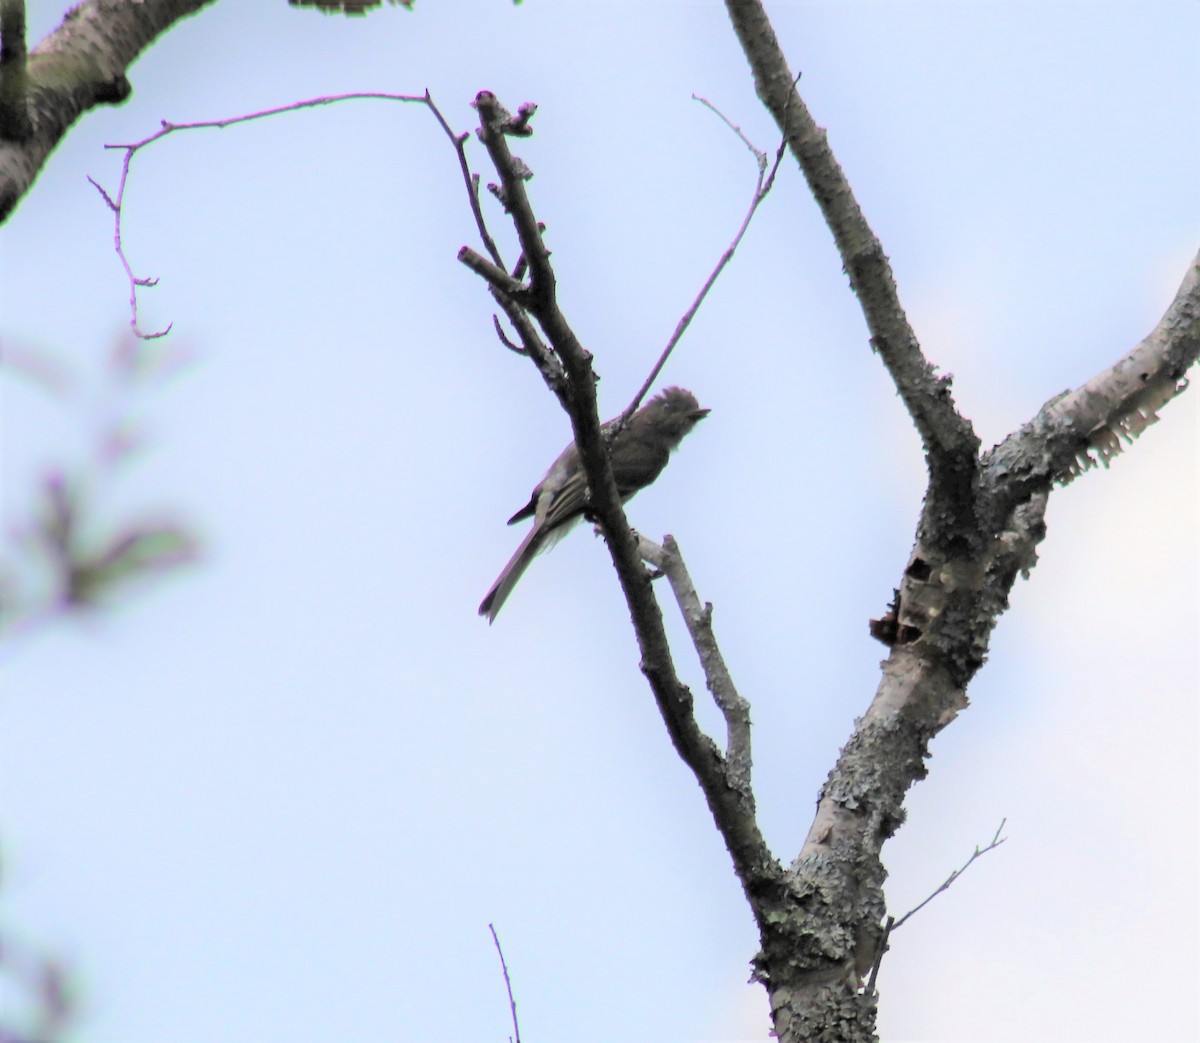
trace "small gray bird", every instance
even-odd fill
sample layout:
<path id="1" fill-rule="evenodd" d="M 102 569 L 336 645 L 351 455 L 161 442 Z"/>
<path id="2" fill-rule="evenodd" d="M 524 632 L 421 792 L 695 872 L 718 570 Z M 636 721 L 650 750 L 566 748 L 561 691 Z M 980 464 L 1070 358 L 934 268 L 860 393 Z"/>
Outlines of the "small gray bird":
<path id="1" fill-rule="evenodd" d="M 509 519 L 508 525 L 532 516 L 532 527 L 479 606 L 478 612 L 492 622 L 536 554 L 557 542 L 586 511 L 589 486 L 574 441 L 556 459 L 540 483 L 534 489 L 529 503 Z M 671 451 L 678 446 L 685 435 L 711 411 L 700 407 L 694 395 L 688 390 L 671 386 L 635 412 L 613 442 L 610 451 L 611 466 L 622 502 L 627 502 L 635 493 L 653 482 L 665 467 Z M 602 430 L 609 431 L 617 419 L 605 423 Z"/>

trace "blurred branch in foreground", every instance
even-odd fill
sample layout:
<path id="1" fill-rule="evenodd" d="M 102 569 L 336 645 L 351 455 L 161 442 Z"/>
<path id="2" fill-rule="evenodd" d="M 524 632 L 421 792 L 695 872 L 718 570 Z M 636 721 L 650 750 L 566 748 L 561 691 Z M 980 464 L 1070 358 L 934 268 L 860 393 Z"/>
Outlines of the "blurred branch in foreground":
<path id="1" fill-rule="evenodd" d="M 111 520 L 105 519 L 114 488 L 149 442 L 136 419 L 140 398 L 188 363 L 183 350 L 148 344 L 127 336 L 117 341 L 105 364 L 93 417 L 75 394 L 83 382 L 46 352 L 8 344 L 0 345 L 0 379 L 19 382 L 60 403 L 72 425 L 84 428 L 85 446 L 82 452 L 55 451 L 55 460 L 35 468 L 36 479 L 5 476 L 7 486 L 0 552 L 0 638 L 9 638 L 74 611 L 109 603 L 128 588 L 131 581 L 164 576 L 198 557 L 199 541 L 189 526 L 164 510 L 148 510 Z M 23 486 L 30 490 L 24 495 L 11 490 Z"/>

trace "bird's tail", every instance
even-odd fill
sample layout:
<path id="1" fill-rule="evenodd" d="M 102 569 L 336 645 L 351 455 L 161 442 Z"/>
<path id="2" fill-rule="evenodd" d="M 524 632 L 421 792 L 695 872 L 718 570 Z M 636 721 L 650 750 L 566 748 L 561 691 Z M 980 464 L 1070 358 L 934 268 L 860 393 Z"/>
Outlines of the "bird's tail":
<path id="1" fill-rule="evenodd" d="M 533 559 L 543 548 L 542 530 L 535 523 L 500 574 L 479 606 L 478 614 L 488 618 L 489 624 L 493 622 L 504 603 Z"/>

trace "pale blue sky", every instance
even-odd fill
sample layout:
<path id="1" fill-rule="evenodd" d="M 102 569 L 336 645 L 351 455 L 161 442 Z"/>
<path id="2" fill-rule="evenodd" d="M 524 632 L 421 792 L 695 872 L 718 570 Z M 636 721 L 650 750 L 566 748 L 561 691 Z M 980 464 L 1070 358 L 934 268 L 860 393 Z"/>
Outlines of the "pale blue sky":
<path id="1" fill-rule="evenodd" d="M 531 367 L 496 344 L 486 290 L 454 258 L 475 237 L 453 153 L 425 111 L 383 102 L 356 102 L 229 129 L 174 135 L 135 158 L 126 243 L 139 272 L 161 277 L 142 313 L 197 361 L 134 405 L 154 444 L 100 505 L 107 518 L 165 506 L 189 518 L 206 542 L 202 563 L 101 616 L 58 624 L 5 649 L 0 711 L 0 926 L 66 957 L 82 985 L 81 1043 L 503 1040 L 511 1029 L 488 922 L 502 933 L 526 1039 L 582 1043 L 767 1039 L 762 992 L 745 984 L 756 941 L 750 916 L 694 782 L 674 755 L 648 694 L 607 555 L 585 526 L 535 565 L 491 629 L 474 609 L 521 534 L 503 525 L 568 437 L 568 425 Z M 1197 397 L 1189 392 L 1108 473 L 1092 473 L 1052 498 L 1041 565 L 1015 592 L 965 714 L 935 742 L 930 778 L 910 795 L 910 821 L 885 850 L 889 900 L 900 914 L 927 894 L 1007 817 L 1010 840 L 900 932 L 881 972 L 881 1031 L 888 1040 L 1189 1040 L 1196 1037 L 1197 915 Z M 120 158 L 101 146 L 147 136 L 159 122 L 216 119 L 339 91 L 432 92 L 458 130 L 474 127 L 468 101 L 482 88 L 540 105 L 534 138 L 518 143 L 555 258 L 564 308 L 595 358 L 605 414 L 623 408 L 740 220 L 755 180 L 749 154 L 690 94 L 709 97 L 763 149 L 777 144 L 719 3 L 428 3 L 355 21 L 229 0 L 174 29 L 133 68 L 130 103 L 91 114 L 69 135 L 0 236 L 0 339 L 61 358 L 79 377 L 65 406 L 9 379 L 2 385 L 5 523 L 26 513 L 30 478 L 50 464 L 82 460 L 102 407 L 103 360 L 126 321 L 126 285 L 111 248 L 111 220 L 85 175 L 115 188 Z M 770 7 L 805 93 L 889 255 L 915 328 L 988 445 L 1123 353 L 1155 324 L 1196 248 L 1200 7 L 1192 3 L 847 3 Z M 756 779 L 763 825 L 780 858 L 791 859 L 807 831 L 817 789 L 874 690 L 884 649 L 866 636 L 905 565 L 924 482 L 918 443 L 876 357 L 816 208 L 789 165 L 665 374 L 713 409 L 658 483 L 629 506 L 635 527 L 678 538 L 756 724 Z M 44 3 L 30 13 L 35 39 L 60 13 Z M 681 643 L 679 665 L 701 696 L 700 674 Z M 495 207 L 490 222 L 512 258 L 512 239 Z"/>

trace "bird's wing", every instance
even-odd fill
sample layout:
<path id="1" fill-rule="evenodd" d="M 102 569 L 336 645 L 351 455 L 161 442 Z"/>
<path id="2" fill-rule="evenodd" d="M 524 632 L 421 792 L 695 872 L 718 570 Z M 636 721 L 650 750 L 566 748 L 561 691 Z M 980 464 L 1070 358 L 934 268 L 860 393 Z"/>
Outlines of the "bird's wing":
<path id="1" fill-rule="evenodd" d="M 630 499 L 637 491 L 653 482 L 666 466 L 669 455 L 669 448 L 636 435 L 630 428 L 626 428 L 617 438 L 610 457 L 615 481 L 623 501 Z"/>
<path id="2" fill-rule="evenodd" d="M 549 531 L 557 528 L 582 514 L 586 504 L 588 487 L 586 477 L 581 470 L 567 477 L 552 490 L 546 490 L 543 495 L 544 503 L 539 499 L 537 514 L 539 526 Z"/>

